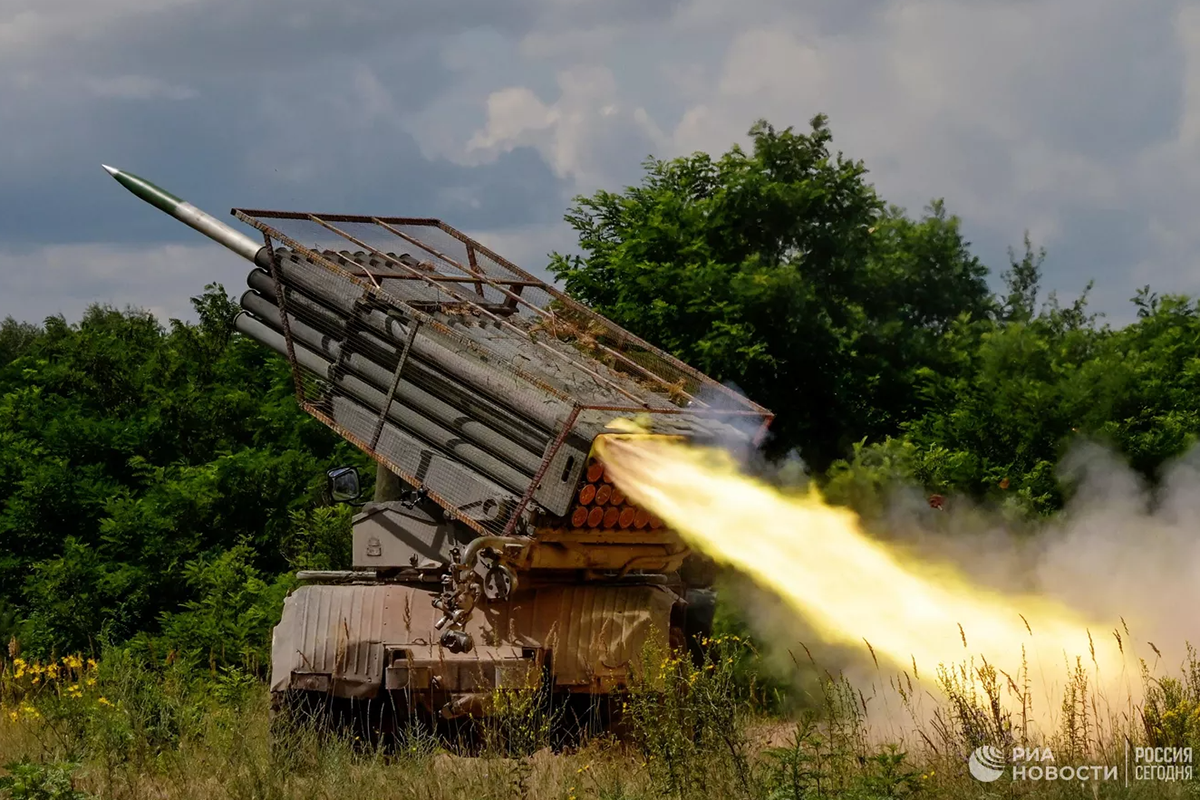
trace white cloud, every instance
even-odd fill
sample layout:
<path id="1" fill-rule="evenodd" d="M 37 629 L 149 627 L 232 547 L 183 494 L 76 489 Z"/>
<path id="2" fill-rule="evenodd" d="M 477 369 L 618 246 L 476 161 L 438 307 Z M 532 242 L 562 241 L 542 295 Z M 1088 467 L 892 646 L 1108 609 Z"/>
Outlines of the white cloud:
<path id="1" fill-rule="evenodd" d="M 1038 122 L 1021 103 L 1030 85 L 1019 71 L 1001 67 L 1020 51 L 1022 64 L 1039 58 L 1040 51 L 1061 49 L 1057 42 L 1068 34 L 1067 27 L 1021 6 L 914 2 L 892 6 L 871 28 L 854 37 L 813 38 L 779 25 L 737 33 L 725 54 L 719 79 L 705 98 L 688 109 L 672 133 L 676 152 L 724 150 L 733 140 L 741 140 L 751 120 L 765 116 L 778 126 L 803 124 L 818 111 L 830 114 L 837 146 L 865 162 L 885 195 L 915 206 L 934 196 L 948 195 L 953 209 L 969 219 L 1019 234 L 1021 228 L 1039 223 L 1064 198 L 1108 203 L 1118 195 L 1117 182 L 1106 166 L 1038 137 Z M 1048 66 L 1036 79 L 1044 84 L 1055 84 L 1056 71 Z M 1061 84 L 1055 88 L 1067 102 L 1073 87 Z M 1043 230 L 1054 230 L 1054 220 L 1044 220 Z"/>
<path id="2" fill-rule="evenodd" d="M 487 126 L 479 131 L 467 142 L 466 149 L 468 154 L 478 151 L 493 151 L 503 148 L 507 149 L 536 141 L 538 134 L 552 127 L 561 120 L 558 110 L 542 103 L 530 89 L 522 87 L 511 87 L 492 93 L 487 99 Z"/>
<path id="3" fill-rule="evenodd" d="M 614 175 L 630 172 L 647 152 L 668 140 L 644 108 L 622 103 L 613 71 L 603 66 L 585 65 L 562 71 L 556 76 L 560 96 L 551 104 L 545 103 L 527 87 L 507 87 L 491 93 L 486 100 L 486 123 L 474 133 L 457 153 L 452 146 L 443 151 L 444 155 L 469 164 L 487 163 L 501 153 L 520 147 L 535 147 L 558 176 L 571 179 L 581 192 L 612 183 Z"/>

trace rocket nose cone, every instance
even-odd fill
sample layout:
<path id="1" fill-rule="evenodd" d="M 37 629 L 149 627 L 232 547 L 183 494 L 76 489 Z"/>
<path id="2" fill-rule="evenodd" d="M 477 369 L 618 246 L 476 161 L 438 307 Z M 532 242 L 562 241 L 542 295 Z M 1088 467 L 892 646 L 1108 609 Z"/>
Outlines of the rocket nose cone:
<path id="1" fill-rule="evenodd" d="M 113 167 L 103 164 L 102 166 L 108 174 L 115 177 L 120 171 Z"/>

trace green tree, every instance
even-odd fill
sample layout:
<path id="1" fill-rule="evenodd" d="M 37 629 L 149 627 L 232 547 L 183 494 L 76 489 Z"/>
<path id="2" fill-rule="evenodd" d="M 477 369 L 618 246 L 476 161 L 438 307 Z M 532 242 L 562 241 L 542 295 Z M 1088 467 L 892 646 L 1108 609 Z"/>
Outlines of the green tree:
<path id="1" fill-rule="evenodd" d="M 190 563 L 221 563 L 222 555 L 241 545 L 246 568 L 271 577 L 290 568 L 284 543 L 293 534 L 291 514 L 319 503 L 322 471 L 335 463 L 364 463 L 360 453 L 297 407 L 290 369 L 282 358 L 233 332 L 237 305 L 217 285 L 192 300 L 200 321 L 193 325 L 174 320 L 165 328 L 150 314 L 93 306 L 76 325 L 57 317 L 46 320 L 43 331 L 22 340 L 18 355 L 0 368 L 0 608 L 18 617 L 17 627 L 28 651 L 88 647 L 102 632 L 119 642 L 139 632 L 156 632 L 163 618 L 223 583 L 186 581 Z"/>
<path id="2" fill-rule="evenodd" d="M 965 492 L 1042 513 L 1052 513 L 1061 507 L 1065 489 L 1057 467 L 1071 445 L 1085 437 L 1119 449 L 1146 478 L 1154 479 L 1163 464 L 1193 448 L 1200 433 L 1200 305 L 1184 296 L 1158 296 L 1145 287 L 1132 299 L 1138 310 L 1138 321 L 1114 331 L 1087 308 L 1090 282 L 1077 300 L 1064 307 L 1052 292 L 1038 308 L 1044 250 L 1034 248 L 1027 235 L 1023 254 L 1010 252 L 1010 268 L 1003 274 L 1004 290 L 994 301 L 994 313 L 981 318 L 957 320 L 937 343 L 945 369 L 927 365 L 917 370 L 917 389 L 924 409 L 901 424 L 905 445 L 921 456 L 912 474 L 933 490 Z M 883 455 L 872 450 L 899 446 L 875 441 L 856 454 L 854 471 L 840 464 L 831 474 L 834 484 L 841 484 Z"/>
<path id="3" fill-rule="evenodd" d="M 292 576 L 280 576 L 272 580 L 252 566 L 255 550 L 243 542 L 215 557 L 193 560 L 186 565 L 182 574 L 195 598 L 185 602 L 180 610 L 162 614 L 162 644 L 185 658 L 211 663 L 231 664 L 260 673 L 269 663 L 270 632 L 279 618 L 285 594 L 295 585 Z"/>
<path id="4" fill-rule="evenodd" d="M 25 322 L 19 322 L 10 316 L 0 322 L 0 368 L 4 367 L 27 351 L 42 331 L 38 326 Z"/>
<path id="5" fill-rule="evenodd" d="M 754 146 L 749 154 L 736 146 L 717 160 L 703 153 L 669 161 L 649 159 L 642 183 L 619 194 L 604 191 L 578 199 L 566 218 L 578 234 L 584 258 L 553 254 L 551 268 L 573 296 L 719 380 L 732 383 L 777 413 L 772 450 L 798 449 L 819 470 L 863 436 L 880 437 L 897 431 L 900 422 L 920 410 L 914 384 L 917 369 L 931 364 L 946 369 L 939 341 L 957 320 L 978 318 L 992 310 L 983 267 L 969 252 L 956 221 L 936 202 L 921 220 L 911 220 L 899 209 L 886 206 L 866 181 L 864 165 L 830 152 L 832 136 L 823 116 L 817 116 L 805 134 L 759 122 L 749 131 Z"/>
<path id="6" fill-rule="evenodd" d="M 1095 427 L 1100 436 L 1119 445 L 1135 468 L 1152 477 L 1164 462 L 1181 455 L 1194 446 L 1200 433 L 1200 305 L 1195 300 L 1179 295 L 1158 296 L 1143 292 L 1133 299 L 1139 306 L 1139 320 L 1111 335 L 1105 368 L 1111 398 L 1102 406 L 1107 412 L 1105 419 Z"/>

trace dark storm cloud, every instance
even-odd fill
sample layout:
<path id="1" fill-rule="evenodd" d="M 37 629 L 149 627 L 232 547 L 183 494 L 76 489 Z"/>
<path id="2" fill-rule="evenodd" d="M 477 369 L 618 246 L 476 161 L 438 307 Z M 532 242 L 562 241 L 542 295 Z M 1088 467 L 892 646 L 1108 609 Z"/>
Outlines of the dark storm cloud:
<path id="1" fill-rule="evenodd" d="M 930 198 L 945 197 L 977 251 L 998 276 L 1025 229 L 1049 249 L 1045 283 L 1067 298 L 1095 277 L 1095 303 L 1120 318 L 1135 287 L 1148 281 L 1162 291 L 1199 289 L 1192 262 L 1200 242 L 1191 213 L 1200 190 L 1200 13 L 1175 0 L 987 0 L 966 4 L 942 0 L 742 0 L 528 0 L 439 3 L 374 0 L 8 0 L 0 18 L 0 314 L 32 315 L 82 308 L 89 297 L 186 314 L 186 299 L 214 275 L 240 286 L 239 267 L 195 234 L 124 193 L 98 166 L 104 161 L 149 177 L 221 217 L 234 206 L 439 216 L 533 262 L 572 243 L 561 217 L 574 193 L 636 182 L 645 156 L 669 157 L 699 149 L 723 153 L 760 117 L 801 128 L 819 111 L 830 114 L 837 148 L 865 161 L 884 196 L 917 214 Z"/>
<path id="2" fill-rule="evenodd" d="M 453 13 L 423 4 L 357 3 L 346 9 L 327 3 L 207 3 L 131 15 L 114 35 L 100 37 L 58 32 L 68 40 L 82 38 L 63 60 L 63 49 L 26 47 L 27 57 L 0 56 L 0 64 L 17 62 L 9 80 L 0 79 L 0 123 L 6 146 L 0 150 L 0 173 L 6 176 L 0 196 L 0 243 L 180 241 L 181 226 L 147 208 L 139 208 L 99 169 L 102 161 L 141 174 L 220 216 L 232 206 L 315 208 L 454 216 L 459 224 L 480 226 L 525 224 L 561 207 L 559 184 L 542 161 L 523 151 L 476 170 L 425 160 L 399 123 L 404 109 L 421 108 L 452 80 L 437 51 L 462 18 L 504 29 L 520 28 L 536 10 L 533 1 L 508 4 L 458 3 Z M 106 97 L 86 82 L 92 76 L 152 75 L 154 79 L 111 84 Z M 477 193 L 469 206 L 438 199 L 440 187 L 458 187 Z M 380 115 L 379 97 L 364 96 L 363 75 L 391 109 Z"/>

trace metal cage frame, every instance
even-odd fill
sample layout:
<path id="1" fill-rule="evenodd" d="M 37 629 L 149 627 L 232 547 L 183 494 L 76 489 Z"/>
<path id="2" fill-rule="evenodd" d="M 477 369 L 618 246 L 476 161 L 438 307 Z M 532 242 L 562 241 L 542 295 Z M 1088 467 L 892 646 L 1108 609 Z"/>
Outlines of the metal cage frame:
<path id="1" fill-rule="evenodd" d="M 549 465 L 575 425 L 582 410 L 627 414 L 674 414 L 721 419 L 758 421 L 753 443 L 761 443 L 774 416 L 771 412 L 612 322 L 458 230 L 437 219 L 292 212 L 234 208 L 233 216 L 261 232 L 270 258 L 270 269 L 298 400 L 303 409 L 413 486 L 422 484 L 374 449 L 393 400 L 417 328 L 427 326 L 463 347 L 496 361 L 485 345 L 457 331 L 434 316 L 439 311 L 397 296 L 383 285 L 387 281 L 420 281 L 448 298 L 445 304 L 490 322 L 514 339 L 522 338 L 549 356 L 568 364 L 628 400 L 629 404 L 599 403 L 570 394 L 512 363 L 501 363 L 499 369 L 571 405 L 572 410 L 545 450 L 539 469 L 506 524 L 502 535 L 513 535 Z M 362 299 L 393 309 L 414 322 L 377 423 L 375 441 L 366 442 L 337 423 L 307 397 L 288 321 L 288 290 L 281 281 L 277 246 L 282 246 L 362 289 Z M 304 244 L 281 230 L 289 221 L 314 224 L 357 251 L 329 255 Z M 397 251 L 416 249 L 427 258 L 418 267 L 342 229 L 345 224 L 369 225 L 374 233 L 393 237 Z M 576 358 L 538 338 L 543 333 L 561 341 L 586 335 L 605 364 L 579 350 Z M 466 252 L 466 264 L 431 243 L 429 234 L 436 230 L 459 242 Z M 481 536 L 497 533 L 461 513 L 427 487 L 428 496 Z M 537 330 L 513 321 L 514 315 L 528 312 L 538 319 Z M 552 298 L 542 307 L 524 296 L 531 288 Z M 618 374 L 633 376 L 647 392 L 639 395 Z M 500 302 L 487 302 L 484 286 L 504 299 Z M 728 407 L 713 408 L 713 399 Z M 665 397 L 671 400 L 669 408 L 660 402 Z M 634 349 L 642 358 L 630 357 Z M 648 402 L 656 394 L 658 403 Z"/>

